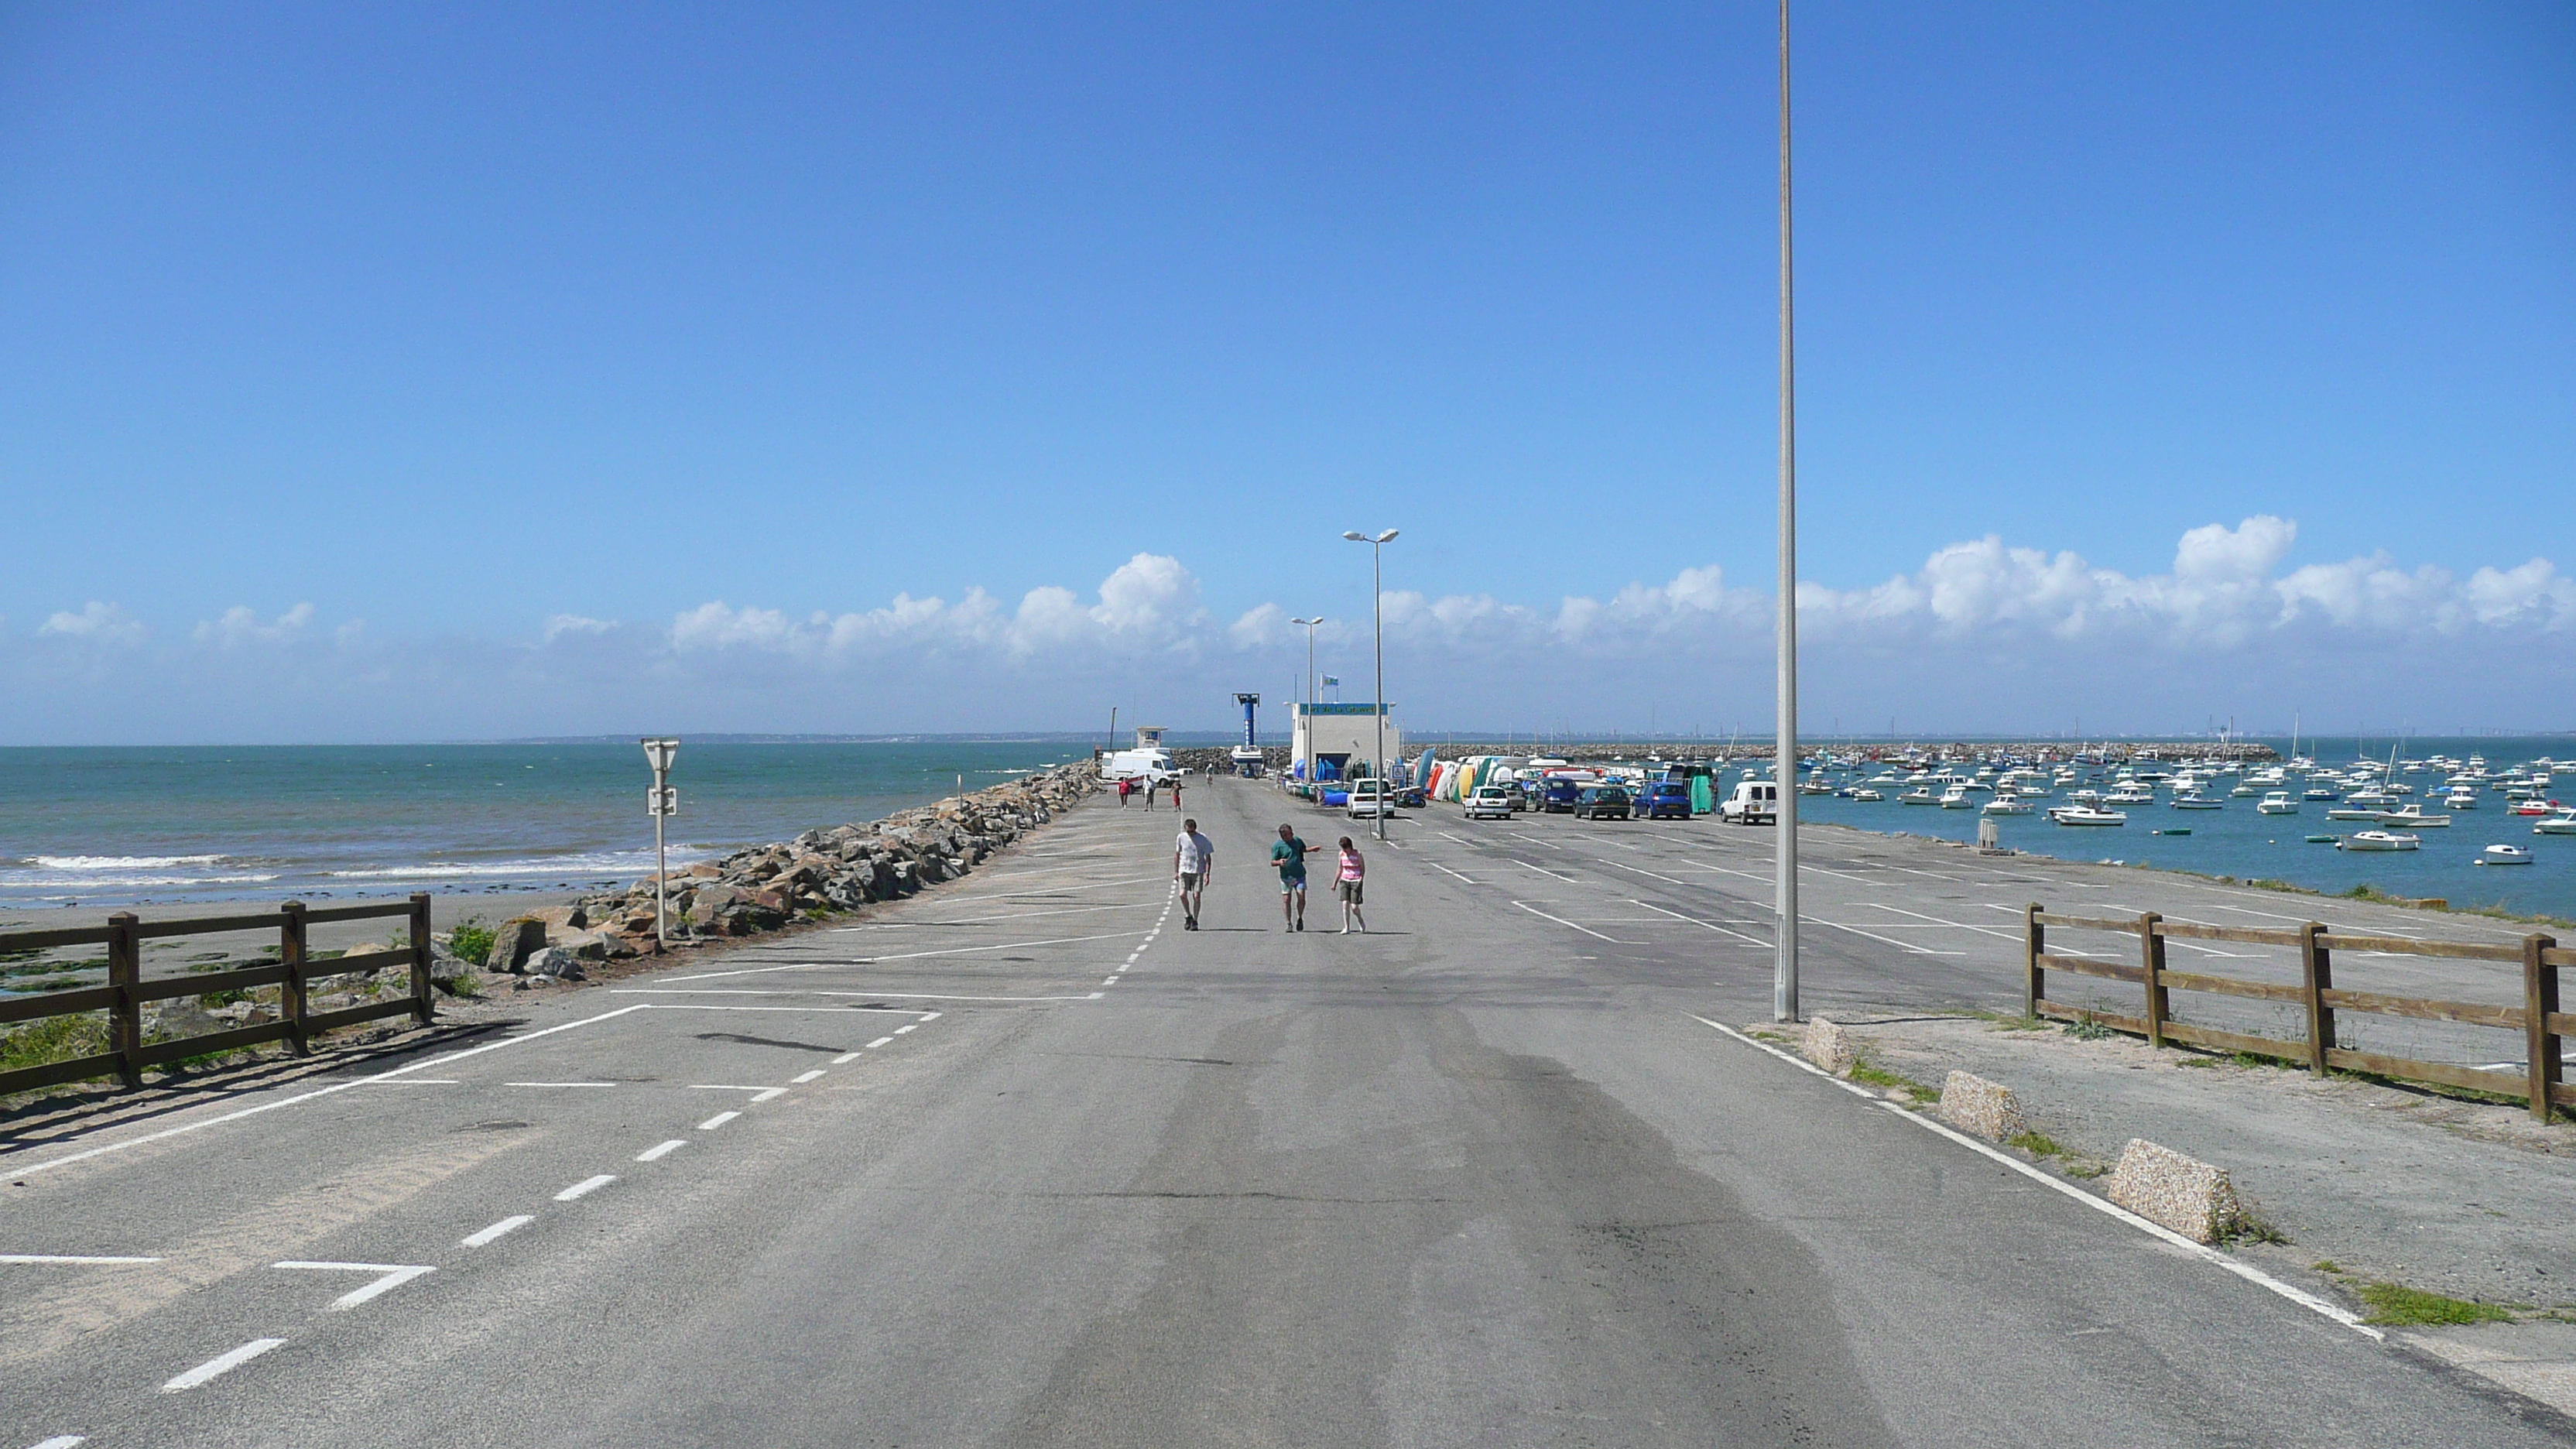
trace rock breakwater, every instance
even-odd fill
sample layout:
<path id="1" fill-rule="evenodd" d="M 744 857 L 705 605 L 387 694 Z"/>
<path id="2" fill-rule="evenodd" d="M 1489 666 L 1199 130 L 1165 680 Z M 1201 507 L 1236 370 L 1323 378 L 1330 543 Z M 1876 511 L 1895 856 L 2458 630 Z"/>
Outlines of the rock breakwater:
<path id="1" fill-rule="evenodd" d="M 748 936 L 914 894 L 925 886 L 957 878 L 1100 788 L 1096 764 L 1084 761 L 893 814 L 877 821 L 808 831 L 791 841 L 748 848 L 668 873 L 666 900 L 673 942 Z M 655 878 L 648 875 L 623 891 L 597 894 L 505 923 L 497 929 L 484 969 L 512 973 L 546 968 L 547 975 L 578 978 L 578 961 L 633 957 L 654 950 Z"/>

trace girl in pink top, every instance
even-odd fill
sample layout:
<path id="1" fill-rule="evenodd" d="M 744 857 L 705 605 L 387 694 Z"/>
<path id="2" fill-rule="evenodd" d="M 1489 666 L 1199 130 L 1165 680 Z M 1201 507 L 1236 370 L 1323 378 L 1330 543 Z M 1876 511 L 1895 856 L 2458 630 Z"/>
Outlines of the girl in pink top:
<path id="1" fill-rule="evenodd" d="M 1342 933 L 1350 934 L 1355 920 L 1361 933 L 1366 933 L 1365 919 L 1361 911 L 1365 870 L 1364 858 L 1354 845 L 1352 838 L 1346 836 L 1339 839 L 1338 866 L 1335 887 L 1343 908 L 1344 922 Z"/>

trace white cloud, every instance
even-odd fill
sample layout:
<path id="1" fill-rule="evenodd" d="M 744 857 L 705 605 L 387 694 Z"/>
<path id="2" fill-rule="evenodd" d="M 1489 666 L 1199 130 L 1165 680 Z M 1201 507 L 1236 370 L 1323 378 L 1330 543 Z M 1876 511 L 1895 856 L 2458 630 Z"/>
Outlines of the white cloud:
<path id="1" fill-rule="evenodd" d="M 55 612 L 38 632 L 108 644 L 132 645 L 141 643 L 147 636 L 146 626 L 116 604 L 90 600 L 80 612 Z"/>
<path id="2" fill-rule="evenodd" d="M 246 606 L 234 606 L 215 621 L 200 621 L 194 632 L 194 638 L 201 643 L 213 643 L 224 648 L 233 648 L 248 644 L 272 644 L 290 642 L 301 637 L 314 618 L 315 610 L 311 603 L 301 603 L 265 623 L 261 622 L 253 610 Z"/>
<path id="3" fill-rule="evenodd" d="M 559 637 L 569 634 L 592 635 L 606 633 L 615 627 L 612 623 L 575 614 L 559 613 L 548 617 L 544 623 L 542 639 L 549 644 Z"/>

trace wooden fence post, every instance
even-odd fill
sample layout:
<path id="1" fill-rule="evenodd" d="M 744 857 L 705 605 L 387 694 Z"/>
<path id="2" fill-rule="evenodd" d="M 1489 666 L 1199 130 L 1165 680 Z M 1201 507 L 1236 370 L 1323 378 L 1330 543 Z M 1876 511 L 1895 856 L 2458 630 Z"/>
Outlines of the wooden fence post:
<path id="1" fill-rule="evenodd" d="M 2329 1055 L 2335 1040 L 2333 1009 L 2324 1001 L 2324 993 L 2331 988 L 2331 955 L 2321 940 L 2328 927 L 2312 921 L 2300 929 L 2300 945 L 2305 1001 L 2308 1016 L 2309 1064 L 2314 1075 L 2322 1079 L 2329 1071 Z"/>
<path id="2" fill-rule="evenodd" d="M 424 891 L 410 894 L 409 939 L 412 957 L 410 982 L 416 1020 L 420 1026 L 431 1025 L 434 1014 L 433 989 L 431 978 L 432 949 L 431 936 L 431 896 Z"/>
<path id="3" fill-rule="evenodd" d="M 118 1072 L 123 1085 L 130 1089 L 141 1086 L 140 1067 L 135 1055 L 142 1049 L 139 954 L 138 919 L 132 912 L 119 912 L 109 916 L 108 983 L 117 992 L 109 1013 L 109 1049 L 118 1056 Z"/>
<path id="4" fill-rule="evenodd" d="M 2038 1004 L 2045 999 L 2044 972 L 2040 962 L 2045 947 L 2044 928 L 2039 919 L 2042 906 L 2033 902 L 2025 910 L 2025 983 L 2024 1018 L 2036 1019 Z"/>
<path id="5" fill-rule="evenodd" d="M 281 908 L 281 932 L 280 953 L 286 974 L 280 986 L 281 1012 L 288 1026 L 288 1041 L 294 1054 L 300 1056 L 309 1053 L 309 1044 L 306 1029 L 306 973 L 308 942 L 307 905 L 299 901 L 290 901 Z"/>
<path id="6" fill-rule="evenodd" d="M 2536 1119 L 2546 1123 L 2552 1116 L 2552 1088 L 2560 1082 L 2562 1070 L 2560 1037 L 2548 1028 L 2548 1015 L 2560 1011 L 2558 968 L 2544 960 L 2544 953 L 2556 946 L 2552 937 L 2536 934 L 2525 937 L 2523 947 L 2528 1076 L 2531 1112 Z"/>
<path id="7" fill-rule="evenodd" d="M 2164 1044 L 2164 1025 L 2169 1007 L 2168 992 L 2161 979 L 2165 961 L 2165 940 L 2154 928 L 2161 919 L 2159 913 L 2150 911 L 2141 914 L 2138 927 L 2142 937 L 2142 963 L 2145 991 L 2146 1021 L 2150 1047 L 2161 1048 Z"/>

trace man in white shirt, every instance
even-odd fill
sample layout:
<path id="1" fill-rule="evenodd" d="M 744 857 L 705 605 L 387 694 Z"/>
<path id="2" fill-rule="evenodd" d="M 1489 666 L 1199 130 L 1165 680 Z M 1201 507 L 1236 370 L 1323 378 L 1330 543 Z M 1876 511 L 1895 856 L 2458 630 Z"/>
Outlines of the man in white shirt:
<path id="1" fill-rule="evenodd" d="M 1205 886 L 1213 867 L 1213 844 L 1207 837 L 1199 832 L 1195 819 L 1188 819 L 1176 840 L 1174 870 L 1185 915 L 1184 929 L 1190 931 L 1200 930 L 1198 917 Z"/>

